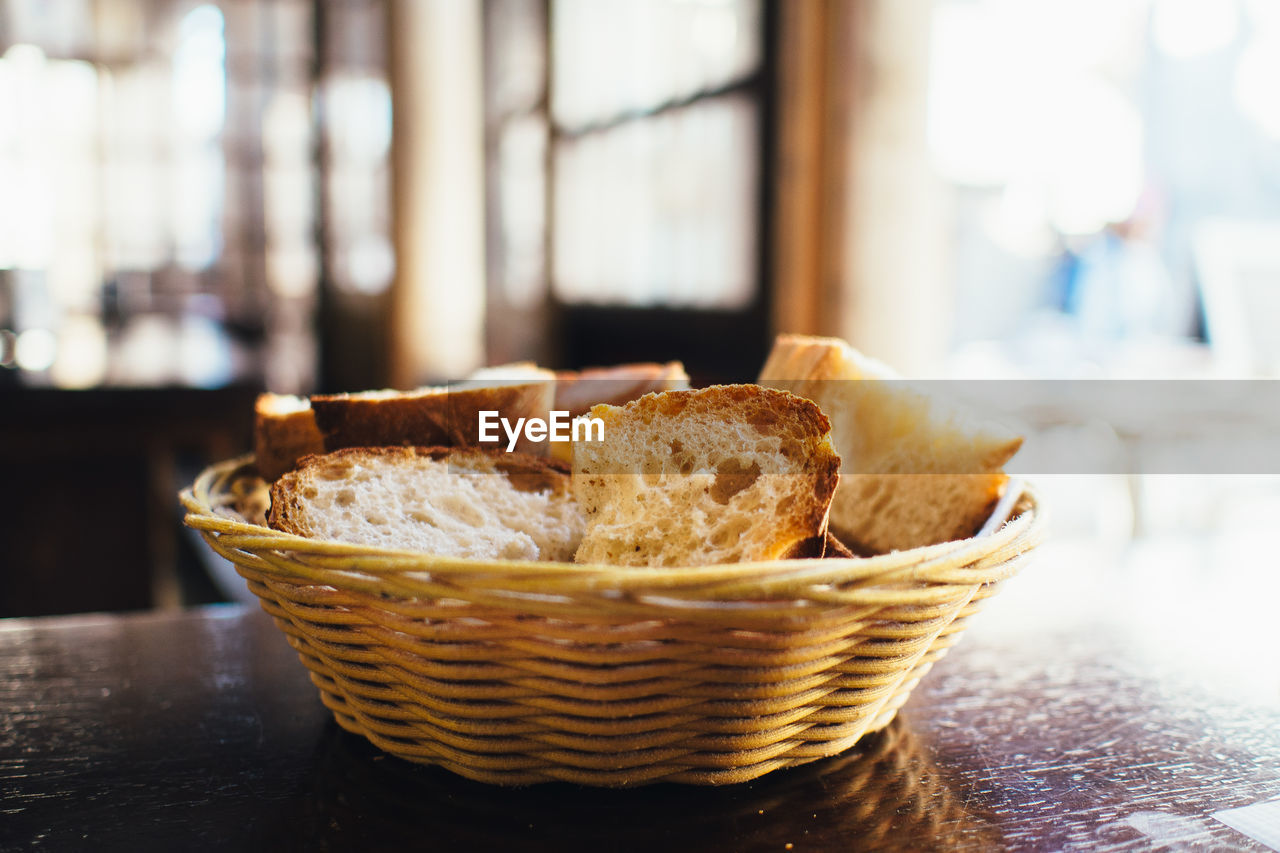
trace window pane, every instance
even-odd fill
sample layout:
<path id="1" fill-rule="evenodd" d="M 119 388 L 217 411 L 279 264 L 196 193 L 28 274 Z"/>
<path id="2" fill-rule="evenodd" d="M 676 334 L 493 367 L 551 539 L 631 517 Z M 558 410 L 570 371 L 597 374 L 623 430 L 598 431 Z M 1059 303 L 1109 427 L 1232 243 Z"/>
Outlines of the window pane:
<path id="1" fill-rule="evenodd" d="M 749 77 L 761 63 L 759 0 L 554 0 L 552 8 L 552 118 L 559 127 L 573 128 L 602 122 L 626 113 L 645 110 Z"/>
<path id="2" fill-rule="evenodd" d="M 531 307 L 545 297 L 546 182 L 545 159 L 547 144 L 547 128 L 545 122 L 536 116 L 527 116 L 510 122 L 501 132 L 497 149 L 499 191 L 502 201 L 498 226 L 504 252 L 499 268 L 503 296 L 514 306 Z"/>
<path id="3" fill-rule="evenodd" d="M 265 378 L 275 391 L 302 391 L 314 381 L 315 349 L 310 330 L 323 258 L 330 263 L 337 286 L 372 293 L 384 288 L 395 265 L 390 243 L 390 98 L 385 79 L 382 0 L 65 0 L 0 1 L 0 340 L 7 348 L 26 334 L 28 359 L 0 358 L 0 385 L 20 369 L 19 383 L 63 385 L 185 383 L 200 385 Z M 334 205 L 318 246 L 319 198 Z M 317 67 L 325 71 L 318 90 L 313 79 Z"/>
<path id="4" fill-rule="evenodd" d="M 732 308 L 750 303 L 755 284 L 758 114 L 753 100 L 731 94 L 628 123 L 612 129 L 558 142 L 555 153 L 555 220 L 552 276 L 556 295 L 566 302 Z"/>

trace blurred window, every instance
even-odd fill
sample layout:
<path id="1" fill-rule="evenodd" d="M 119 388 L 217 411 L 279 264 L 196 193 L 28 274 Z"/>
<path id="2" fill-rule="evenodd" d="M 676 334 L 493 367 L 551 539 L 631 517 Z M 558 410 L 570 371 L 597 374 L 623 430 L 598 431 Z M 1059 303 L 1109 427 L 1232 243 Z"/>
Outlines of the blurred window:
<path id="1" fill-rule="evenodd" d="M 761 307 L 765 117 L 769 94 L 765 16 L 770 6 L 760 0 L 490 0 L 486 5 L 486 54 L 490 192 L 489 268 L 491 304 L 527 311 L 554 305 L 562 331 L 586 310 L 621 311 L 616 322 L 645 324 L 645 311 L 751 312 Z M 511 327 L 490 344 L 515 356 L 522 352 L 510 342 L 528 334 Z"/>
<path id="2" fill-rule="evenodd" d="M 1280 335 L 1273 294 L 1280 291 L 1280 243 L 1256 240 L 1280 226 L 1280 100 L 1274 93 L 1280 74 L 1280 5 L 1268 0 L 1102 0 L 1014 3 L 1007 0 L 935 0 L 928 132 L 934 166 L 946 185 L 954 216 L 955 337 L 957 372 L 1009 371 L 1053 375 L 1236 371 L 1219 357 L 1241 343 L 1220 338 L 1241 326 L 1207 316 L 1223 289 L 1254 293 L 1264 337 Z M 1249 244 L 1256 284 L 1231 281 L 1238 270 L 1205 253 L 1228 244 Z M 1258 353 L 1248 372 L 1280 373 L 1274 354 Z"/>
<path id="3" fill-rule="evenodd" d="M 242 381 L 298 392 L 316 383 L 319 356 L 314 321 L 326 279 L 336 287 L 367 293 L 386 289 L 394 266 L 390 248 L 388 153 L 391 107 L 382 59 L 382 0 L 217 0 L 56 2 L 10 0 L 0 10 L 0 187 L 0 339 L 13 339 L 12 357 L 0 359 L 0 380 L 66 387 L 172 385 L 211 387 Z"/>
<path id="4" fill-rule="evenodd" d="M 741 90 L 761 69 L 760 7 L 751 0 L 615 0 L 555 0 L 551 7 L 551 107 L 554 187 L 553 286 L 558 297 L 568 302 L 740 307 L 750 301 L 754 288 L 759 107 L 757 99 Z"/>

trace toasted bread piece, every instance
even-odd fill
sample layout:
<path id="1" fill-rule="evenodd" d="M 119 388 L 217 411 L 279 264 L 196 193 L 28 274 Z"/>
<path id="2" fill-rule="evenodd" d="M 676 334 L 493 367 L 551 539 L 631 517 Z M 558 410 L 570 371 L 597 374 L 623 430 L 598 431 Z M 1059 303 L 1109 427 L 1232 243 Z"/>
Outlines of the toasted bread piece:
<path id="1" fill-rule="evenodd" d="M 856 551 L 881 553 L 970 537 L 981 527 L 1009 479 L 1001 469 L 1021 446 L 1022 439 L 1001 426 L 985 423 L 949 402 L 909 386 L 888 367 L 861 354 L 840 339 L 781 334 L 777 339 L 758 380 L 763 385 L 788 390 L 817 402 L 831 420 L 833 442 L 843 461 L 841 480 L 832 505 L 830 528 Z"/>
<path id="2" fill-rule="evenodd" d="M 478 559 L 571 560 L 585 523 L 573 496 L 567 468 L 539 457 L 477 448 L 374 447 L 345 449 L 306 458 L 272 485 L 269 523 L 274 529 L 312 538 Z"/>
<path id="3" fill-rule="evenodd" d="M 634 566 L 693 566 L 822 554 L 829 505 L 838 480 L 839 461 L 829 441 L 829 422 L 816 405 L 797 396 L 752 385 L 731 385 L 648 394 L 621 407 L 596 405 L 589 414 L 604 421 L 604 441 L 574 443 L 574 489 L 587 519 L 587 529 L 575 556 L 576 562 Z"/>
<path id="4" fill-rule="evenodd" d="M 374 391 L 346 394 L 311 396 L 310 401 L 326 450 L 354 447 L 391 446 L 506 446 L 506 437 L 499 431 L 495 442 L 481 442 L 479 438 L 479 412 L 495 411 L 514 423 L 518 418 L 547 418 L 554 398 L 554 372 L 536 369 L 523 375 L 500 376 L 496 373 L 446 386 L 421 388 L 414 391 Z M 545 444 L 529 443 L 523 437 L 515 449 L 540 455 L 546 453 Z"/>
<path id="5" fill-rule="evenodd" d="M 259 395 L 255 402 L 254 450 L 257 467 L 264 480 L 271 481 L 293 468 L 299 458 L 311 454 L 322 453 L 325 449 L 323 437 L 318 428 L 308 399 L 300 397 L 265 393 Z"/>

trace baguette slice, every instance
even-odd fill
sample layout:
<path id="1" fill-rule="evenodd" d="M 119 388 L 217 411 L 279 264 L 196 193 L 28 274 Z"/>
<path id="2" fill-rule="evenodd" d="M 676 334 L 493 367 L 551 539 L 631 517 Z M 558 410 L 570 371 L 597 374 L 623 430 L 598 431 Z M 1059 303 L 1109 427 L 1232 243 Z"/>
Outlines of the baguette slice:
<path id="1" fill-rule="evenodd" d="M 258 471 L 265 480 L 272 481 L 295 466 L 297 460 L 307 455 L 322 453 L 325 449 L 324 438 L 318 428 L 309 402 L 307 398 L 264 393 L 255 398 L 254 452 Z"/>
<path id="2" fill-rule="evenodd" d="M 554 409 L 568 412 L 571 419 L 587 415 L 593 406 L 601 404 L 621 406 L 646 394 L 670 390 L 681 390 L 689 388 L 689 377 L 680 361 L 664 363 L 638 363 L 589 368 L 579 371 L 558 371 L 557 376 Z M 549 454 L 554 458 L 572 464 L 572 441 L 550 441 Z"/>
<path id="3" fill-rule="evenodd" d="M 651 392 L 689 388 L 689 377 L 680 361 L 666 363 L 646 362 L 587 368 L 579 371 L 563 370 L 551 372 L 533 362 L 518 362 L 481 368 L 470 374 L 469 379 L 480 380 L 528 378 L 542 380 L 553 377 L 556 382 L 552 409 L 567 412 L 571 418 L 584 415 L 595 405 L 603 403 L 618 406 Z"/>
<path id="4" fill-rule="evenodd" d="M 621 407 L 598 405 L 590 413 L 604 422 L 604 441 L 574 443 L 574 490 L 587 518 L 587 528 L 574 559 L 578 562 L 631 566 L 690 566 L 821 555 L 829 507 L 838 479 L 839 461 L 829 441 L 829 421 L 813 403 L 790 394 L 749 385 L 725 385 L 696 390 L 670 391 L 646 395 Z"/>
<path id="5" fill-rule="evenodd" d="M 327 450 L 369 446 L 505 446 L 507 440 L 500 433 L 496 442 L 482 443 L 479 439 L 479 412 L 496 411 L 513 422 L 518 418 L 547 418 L 554 398 L 554 372 L 538 370 L 539 379 L 526 376 L 509 379 L 493 377 L 469 380 L 448 386 L 422 388 L 408 392 L 386 390 L 344 394 L 311 396 L 310 402 Z M 523 443 L 516 450 L 537 452 L 541 446 Z"/>
<path id="6" fill-rule="evenodd" d="M 680 390 L 689 388 L 689 377 L 680 361 L 664 363 L 641 363 L 625 364 L 608 367 L 593 367 L 578 371 L 560 371 L 556 373 L 556 388 L 554 409 L 568 411 L 570 418 L 587 414 L 594 405 L 603 404 L 621 406 L 647 393 L 671 390 Z"/>
<path id="7" fill-rule="evenodd" d="M 859 552 L 881 553 L 969 537 L 976 533 L 1005 489 L 1008 479 L 1001 469 L 1021 446 L 1022 438 L 997 425 L 984 423 L 947 402 L 910 387 L 888 367 L 859 353 L 843 340 L 795 335 L 779 335 L 758 379 L 762 385 L 789 390 L 817 402 L 831 420 L 833 441 L 845 465 L 832 505 L 830 523 L 833 532 Z"/>
<path id="8" fill-rule="evenodd" d="M 469 374 L 466 381 L 472 384 L 518 384 L 522 381 L 551 381 L 558 378 L 557 374 L 532 362 L 515 362 L 478 368 Z"/>
<path id="9" fill-rule="evenodd" d="M 272 485 L 270 527 L 304 537 L 478 559 L 571 561 L 585 523 L 573 496 L 567 469 L 540 457 L 475 448 L 374 447 L 345 449 L 306 458 Z"/>
<path id="10" fill-rule="evenodd" d="M 254 446 L 257 466 L 263 479 L 272 481 L 293 468 L 302 457 L 351 447 L 390 446 L 480 446 L 478 420 L 481 410 L 492 410 L 514 423 L 518 418 L 547 417 L 553 401 L 555 373 L 528 363 L 483 369 L 465 381 L 448 386 L 423 387 L 412 391 L 383 390 L 302 398 L 268 393 L 260 395 L 256 400 Z M 516 449 L 545 456 L 545 447 L 526 442 L 522 436 Z M 502 437 L 495 444 L 506 444 Z"/>

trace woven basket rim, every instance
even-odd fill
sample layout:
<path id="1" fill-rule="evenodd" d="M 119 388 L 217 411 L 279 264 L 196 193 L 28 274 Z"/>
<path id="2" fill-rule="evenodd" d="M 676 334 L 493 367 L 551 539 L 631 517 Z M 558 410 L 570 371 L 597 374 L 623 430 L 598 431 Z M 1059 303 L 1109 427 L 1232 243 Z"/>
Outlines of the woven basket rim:
<path id="1" fill-rule="evenodd" d="M 921 569 L 939 561 L 953 567 L 986 557 L 1020 540 L 1016 552 L 1025 551 L 1043 538 L 1044 518 L 1034 489 L 1024 481 L 1013 479 L 982 530 L 973 537 L 877 555 L 846 558 L 799 558 L 684 567 L 637 567 L 550 561 L 467 558 L 301 537 L 219 512 L 216 499 L 231 479 L 255 463 L 251 453 L 209 465 L 180 494 L 187 526 L 207 534 L 232 536 L 237 548 L 303 558 L 320 567 L 330 558 L 341 566 L 365 574 L 389 577 L 424 572 L 439 577 L 489 578 L 495 588 L 507 588 L 510 581 L 521 579 L 544 584 L 553 580 L 584 583 L 596 588 L 601 582 L 623 589 L 638 585 L 650 592 L 664 588 L 686 590 L 691 586 L 784 577 L 790 582 L 819 583 L 822 577 L 835 576 L 844 581 L 883 575 L 909 580 Z"/>

